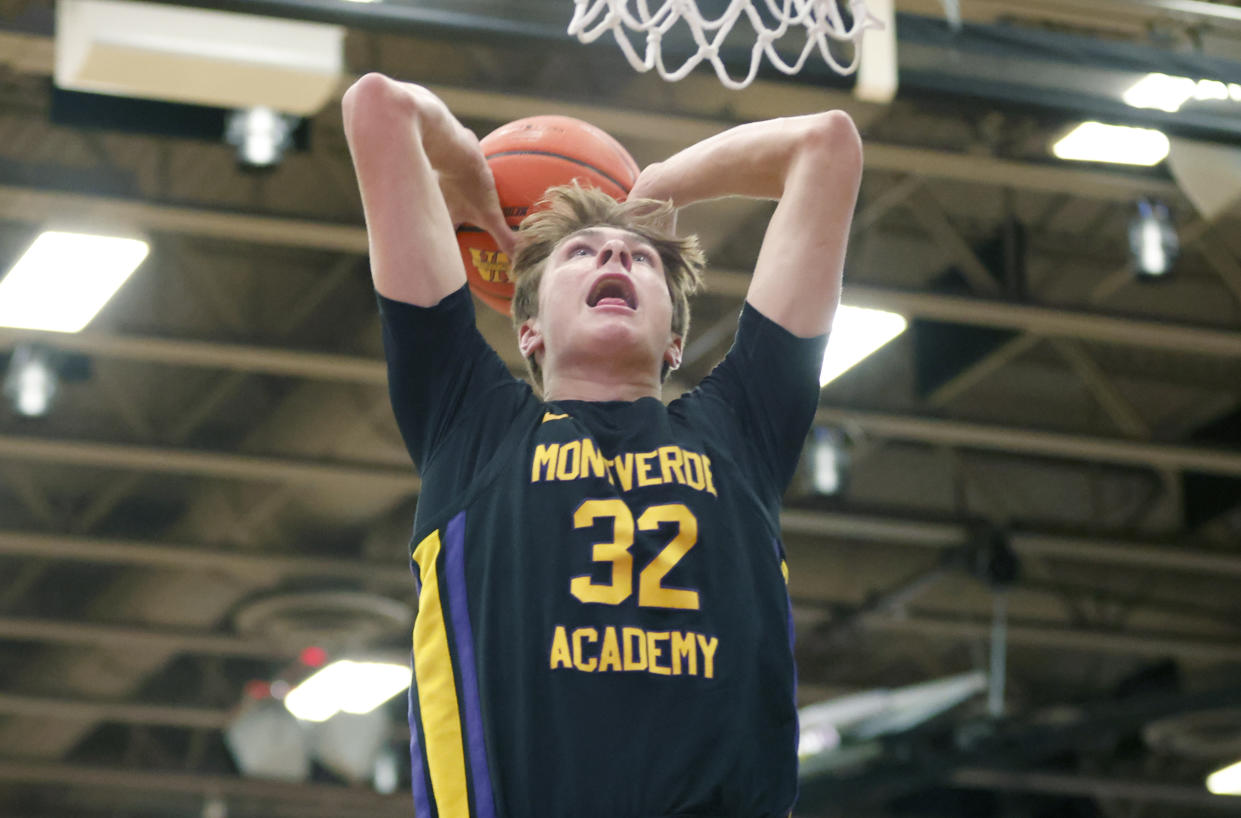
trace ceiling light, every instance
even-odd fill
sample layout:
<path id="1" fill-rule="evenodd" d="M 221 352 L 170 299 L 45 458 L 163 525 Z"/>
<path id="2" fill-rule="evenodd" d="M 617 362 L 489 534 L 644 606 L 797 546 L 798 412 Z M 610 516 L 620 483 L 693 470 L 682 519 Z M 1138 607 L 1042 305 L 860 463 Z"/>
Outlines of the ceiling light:
<path id="1" fill-rule="evenodd" d="M 1056 157 L 1066 160 L 1104 162 L 1129 165 L 1152 166 L 1161 162 L 1169 155 L 1170 143 L 1166 135 L 1157 130 L 1122 126 L 1107 125 L 1099 122 L 1084 122 L 1053 146 L 1053 152 Z"/>
<path id="2" fill-rule="evenodd" d="M 0 326 L 28 329 L 77 333 L 91 321 L 148 254 L 149 244 L 136 239 L 50 231 L 41 234 L 0 283 Z"/>
<path id="3" fill-rule="evenodd" d="M 59 386 L 59 378 L 49 350 L 38 346 L 21 345 L 14 350 L 5 376 L 3 388 L 17 414 L 26 417 L 42 417 L 48 413 Z"/>
<path id="4" fill-rule="evenodd" d="M 907 320 L 901 315 L 881 310 L 840 305 L 834 317 L 820 376 L 820 384 L 824 386 L 901 334 L 907 327 Z"/>
<path id="5" fill-rule="evenodd" d="M 1207 102 L 1212 101 L 1241 101 L 1241 85 L 1208 79 L 1194 80 L 1190 78 L 1151 72 L 1128 89 L 1121 97 L 1131 107 L 1160 110 L 1170 113 L 1177 113 L 1188 100 Z"/>
<path id="6" fill-rule="evenodd" d="M 273 166 L 280 160 L 292 141 L 292 135 L 297 119 L 264 106 L 257 106 L 232 112 L 227 121 L 225 138 L 227 142 L 237 148 L 239 161 L 243 166 L 253 168 L 265 168 Z"/>
<path id="7" fill-rule="evenodd" d="M 1214 772 L 1206 778 L 1206 788 L 1215 795 L 1241 795 L 1241 762 L 1237 762 Z"/>
<path id="8" fill-rule="evenodd" d="M 850 460 L 849 442 L 845 434 L 837 428 L 817 427 L 813 430 L 810 448 L 811 460 L 811 481 L 815 492 L 822 495 L 836 495 L 842 492 L 848 475 Z"/>
<path id="9" fill-rule="evenodd" d="M 288 693 L 284 699 L 285 708 L 299 719 L 314 722 L 323 722 L 339 712 L 354 714 L 369 713 L 410 686 L 412 676 L 410 667 L 404 664 L 339 660 L 319 670 Z"/>
<path id="10" fill-rule="evenodd" d="M 1168 208 L 1164 204 L 1143 199 L 1138 204 L 1137 212 L 1129 224 L 1129 241 L 1136 272 L 1141 276 L 1151 278 L 1165 276 L 1171 269 L 1179 251 L 1178 236 Z"/>
<path id="11" fill-rule="evenodd" d="M 1185 102 L 1194 97 L 1197 84 L 1190 78 L 1168 75 L 1160 73 L 1151 73 L 1136 83 L 1123 94 L 1123 100 L 1132 107 L 1162 110 L 1169 113 L 1177 113 Z"/>
<path id="12" fill-rule="evenodd" d="M 1229 98 L 1229 90 L 1227 84 L 1223 82 L 1215 80 L 1201 80 L 1195 85 L 1194 99 L 1201 101 L 1227 101 Z"/>

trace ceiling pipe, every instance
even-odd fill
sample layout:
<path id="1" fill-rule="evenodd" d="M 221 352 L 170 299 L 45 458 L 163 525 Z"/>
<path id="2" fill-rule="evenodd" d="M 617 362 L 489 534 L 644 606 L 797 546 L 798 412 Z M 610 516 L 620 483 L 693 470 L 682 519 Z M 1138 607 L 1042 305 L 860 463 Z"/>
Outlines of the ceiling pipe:
<path id="1" fill-rule="evenodd" d="M 971 789 L 1091 798 L 1129 803 L 1170 803 L 1202 808 L 1233 814 L 1241 814 L 1241 803 L 1236 799 L 1213 795 L 1201 786 L 1070 774 L 970 767 L 953 771 L 947 778 L 954 786 Z"/>
<path id="2" fill-rule="evenodd" d="M 174 727 L 192 729 L 223 730 L 234 715 L 228 710 L 176 705 L 157 705 L 118 701 L 106 701 L 29 696 L 0 692 L 0 714 L 22 716 L 44 719 L 60 719 L 98 721 L 146 726 Z"/>
<path id="3" fill-rule="evenodd" d="M 408 793 L 385 796 L 362 788 L 316 783 L 291 783 L 169 770 L 146 770 L 88 765 L 9 760 L 0 762 L 0 781 L 26 785 L 39 785 L 59 788 L 79 787 L 136 792 L 143 796 L 151 794 L 179 794 L 300 803 L 315 810 L 331 811 L 338 815 L 365 815 L 369 818 L 408 818 L 410 811 Z"/>
<path id="4" fill-rule="evenodd" d="M 396 467 L 371 463 L 247 455 L 227 452 L 40 438 L 0 434 L 0 461 L 7 459 L 58 463 L 68 465 L 202 476 L 217 478 L 271 482 L 336 483 L 350 481 L 361 481 L 393 491 L 417 493 L 421 483 L 411 467 Z"/>
<path id="5" fill-rule="evenodd" d="M 127 565 L 190 571 L 215 571 L 253 578 L 257 576 L 288 577 L 329 577 L 340 580 L 350 580 L 402 590 L 411 589 L 407 564 L 397 562 L 385 563 L 355 559 L 299 556 L 226 550 L 199 545 L 0 530 L 0 554 L 50 560 L 62 559 L 85 563 Z"/>
<path id="6" fill-rule="evenodd" d="M 291 659 L 304 646 L 278 645 L 257 639 L 245 638 L 214 632 L 132 625 L 88 623 L 79 621 L 10 617 L 0 616 L 0 632 L 6 640 L 75 645 L 117 650 L 148 649 L 190 654 L 261 659 Z"/>
<path id="7" fill-rule="evenodd" d="M 916 416 L 864 411 L 839 407 L 822 407 L 816 414 L 815 423 L 854 428 L 874 437 L 1081 461 L 1102 462 L 1125 466 L 1192 471 L 1224 476 L 1241 476 L 1241 451 L 1235 451 L 1096 437 L 1041 430 L 974 423 Z"/>

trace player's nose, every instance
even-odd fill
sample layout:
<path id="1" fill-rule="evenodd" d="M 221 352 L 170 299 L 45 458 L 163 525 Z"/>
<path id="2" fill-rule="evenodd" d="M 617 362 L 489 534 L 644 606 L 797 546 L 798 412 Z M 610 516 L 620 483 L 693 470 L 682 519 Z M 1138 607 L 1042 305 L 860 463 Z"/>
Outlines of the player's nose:
<path id="1" fill-rule="evenodd" d="M 628 272 L 632 269 L 632 258 L 623 241 L 619 239 L 612 239 L 607 241 L 601 246 L 597 256 L 597 267 L 604 267 L 615 257 L 616 261 Z"/>

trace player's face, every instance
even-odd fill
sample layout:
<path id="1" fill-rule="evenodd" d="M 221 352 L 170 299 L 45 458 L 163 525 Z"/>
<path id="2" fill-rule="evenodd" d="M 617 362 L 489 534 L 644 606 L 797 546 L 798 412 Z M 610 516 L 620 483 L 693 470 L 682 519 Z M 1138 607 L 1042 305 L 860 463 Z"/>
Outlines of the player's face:
<path id="1" fill-rule="evenodd" d="M 585 229 L 569 236 L 556 247 L 548 260 L 540 286 L 538 316 L 528 321 L 520 337 L 523 355 L 535 354 L 546 372 L 567 362 L 595 361 L 659 369 L 664 361 L 674 367 L 679 364 L 681 340 L 671 332 L 672 306 L 662 262 L 656 250 L 639 235 L 619 228 L 601 226 Z"/>

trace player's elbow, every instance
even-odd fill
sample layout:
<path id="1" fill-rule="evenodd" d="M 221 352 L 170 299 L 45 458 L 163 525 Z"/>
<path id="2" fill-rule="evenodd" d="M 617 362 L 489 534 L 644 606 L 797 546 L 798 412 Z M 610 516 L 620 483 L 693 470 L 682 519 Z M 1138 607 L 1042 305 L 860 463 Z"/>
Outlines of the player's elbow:
<path id="1" fill-rule="evenodd" d="M 857 128 L 849 114 L 839 110 L 831 110 L 808 118 L 799 140 L 798 159 L 804 161 L 806 171 L 815 172 L 825 172 L 829 170 L 838 177 L 842 174 L 860 177 L 863 162 L 862 143 Z"/>
<path id="2" fill-rule="evenodd" d="M 373 72 L 362 76 L 347 89 L 342 98 L 342 117 L 347 138 L 352 143 L 367 139 L 369 135 L 384 132 L 394 128 L 408 128 L 415 120 L 418 114 L 417 97 L 400 83 L 382 74 Z"/>

